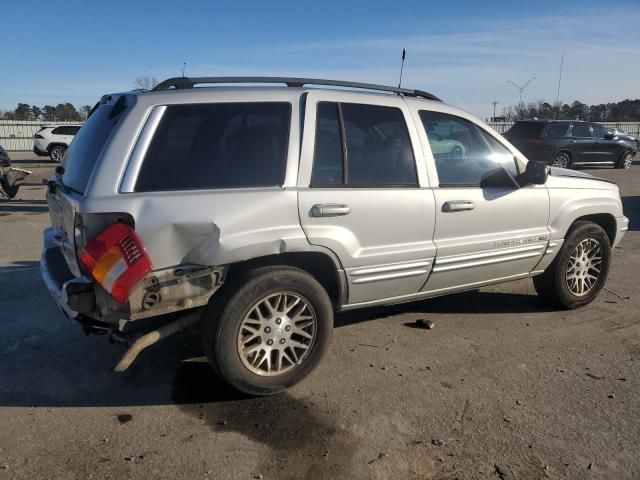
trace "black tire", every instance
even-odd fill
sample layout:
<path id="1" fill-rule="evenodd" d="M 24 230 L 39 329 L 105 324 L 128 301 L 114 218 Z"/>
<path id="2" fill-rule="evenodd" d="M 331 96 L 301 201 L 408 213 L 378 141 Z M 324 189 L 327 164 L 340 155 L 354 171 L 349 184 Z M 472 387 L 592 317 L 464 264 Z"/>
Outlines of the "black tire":
<path id="1" fill-rule="evenodd" d="M 631 166 L 633 162 L 633 156 L 634 156 L 633 152 L 629 151 L 627 151 L 622 154 L 619 159 L 615 166 L 615 168 L 620 169 L 629 169 Z"/>
<path id="2" fill-rule="evenodd" d="M 225 284 L 220 291 L 215 294 L 203 314 L 203 347 L 209 362 L 220 378 L 239 391 L 252 395 L 259 396 L 276 394 L 299 382 L 313 371 L 325 354 L 328 348 L 333 328 L 333 306 L 328 294 L 319 282 L 305 271 L 287 266 L 260 267 L 239 275 Z M 270 295 L 275 295 L 282 292 L 292 293 L 301 297 L 309 304 L 315 314 L 315 337 L 305 356 L 300 358 L 300 362 L 283 373 L 272 376 L 263 376 L 253 372 L 243 362 L 238 341 L 242 322 L 256 304 Z"/>
<path id="3" fill-rule="evenodd" d="M 67 147 L 63 145 L 54 145 L 49 151 L 49 156 L 52 162 L 59 163 L 62 161 L 67 149 Z"/>
<path id="4" fill-rule="evenodd" d="M 567 309 L 574 309 L 587 304 L 594 300 L 605 284 L 608 274 L 611 256 L 611 248 L 609 239 L 605 231 L 597 224 L 587 221 L 578 221 L 573 224 L 566 236 L 561 249 L 554 260 L 543 273 L 533 278 L 535 290 L 544 301 L 555 307 Z M 570 258 L 572 253 L 581 242 L 588 239 L 592 239 L 600 243 L 602 254 L 601 269 L 596 281 L 587 293 L 580 296 L 573 293 L 569 287 L 566 276 Z"/>
<path id="5" fill-rule="evenodd" d="M 567 151 L 560 151 L 555 154 L 552 160 L 551 165 L 559 168 L 570 168 L 572 163 L 572 158 L 571 154 Z"/>

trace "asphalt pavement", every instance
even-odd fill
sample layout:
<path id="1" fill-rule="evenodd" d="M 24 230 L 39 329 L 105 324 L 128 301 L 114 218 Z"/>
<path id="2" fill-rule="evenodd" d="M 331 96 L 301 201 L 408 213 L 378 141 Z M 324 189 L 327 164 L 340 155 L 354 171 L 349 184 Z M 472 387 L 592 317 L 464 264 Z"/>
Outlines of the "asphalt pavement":
<path id="1" fill-rule="evenodd" d="M 16 165 L 33 171 L 15 201 L 0 201 L 0 479 L 112 479 L 116 478 L 193 479 L 456 479 L 527 479 L 550 478 L 593 479 L 640 479 L 640 288 L 640 164 L 626 171 L 609 169 L 586 170 L 619 183 L 631 229 L 615 252 L 607 289 L 590 305 L 574 311 L 553 311 L 537 299 L 530 279 L 412 304 L 338 314 L 331 349 L 319 368 L 304 382 L 283 394 L 267 398 L 243 398 L 220 383 L 204 361 L 197 328 L 175 336 L 146 350 L 124 375 L 110 371 L 125 349 L 99 336 L 86 337 L 77 325 L 65 319 L 45 289 L 38 270 L 42 231 L 49 222 L 41 178 L 52 174 L 53 164 L 25 153 L 13 155 Z M 414 328 L 419 319 L 434 321 L 433 330 Z"/>

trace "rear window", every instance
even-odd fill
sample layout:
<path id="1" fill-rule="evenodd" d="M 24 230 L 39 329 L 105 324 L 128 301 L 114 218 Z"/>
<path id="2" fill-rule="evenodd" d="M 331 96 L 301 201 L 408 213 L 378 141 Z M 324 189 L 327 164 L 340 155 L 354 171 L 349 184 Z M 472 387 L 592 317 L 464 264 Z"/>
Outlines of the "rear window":
<path id="1" fill-rule="evenodd" d="M 261 187 L 282 185 L 285 171 L 290 124 L 291 104 L 286 102 L 262 102 L 258 103 L 226 103 L 168 106 L 146 153 L 135 187 L 136 192 L 177 190 Z"/>
<path id="2" fill-rule="evenodd" d="M 523 138 L 527 139 L 532 138 L 539 138 L 544 128 L 545 124 L 541 123 L 525 122 L 516 122 L 511 128 L 508 132 L 506 136 L 509 138 Z"/>
<path id="3" fill-rule="evenodd" d="M 79 193 L 84 194 L 91 174 L 103 148 L 114 127 L 122 116 L 122 112 L 126 109 L 126 97 L 122 96 L 115 103 L 103 104 L 96 109 L 74 138 L 68 148 L 63 162 L 64 172 L 62 179 L 64 185 Z M 112 114 L 117 108 L 117 114 Z"/>

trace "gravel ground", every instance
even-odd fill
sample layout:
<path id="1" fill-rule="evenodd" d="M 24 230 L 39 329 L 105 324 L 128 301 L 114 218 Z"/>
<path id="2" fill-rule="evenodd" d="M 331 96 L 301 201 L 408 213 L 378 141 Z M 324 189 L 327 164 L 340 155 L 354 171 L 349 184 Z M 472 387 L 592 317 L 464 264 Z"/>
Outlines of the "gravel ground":
<path id="1" fill-rule="evenodd" d="M 0 330 L 0 479 L 152 478 L 219 479 L 367 478 L 378 479 L 533 479 L 544 478 L 640 479 L 640 332 L 638 274 L 640 270 L 640 165 L 626 171 L 599 169 L 595 174 L 619 182 L 631 228 L 615 254 L 608 287 L 591 305 L 576 311 L 552 311 L 537 300 L 530 279 L 403 306 L 363 310 L 338 316 L 330 353 L 310 378 L 283 395 L 257 399 L 242 398 L 218 382 L 203 359 L 196 330 L 175 336 L 145 351 L 125 375 L 110 372 L 124 349 L 121 345 L 110 345 L 104 337 L 87 337 L 57 309 L 41 282 L 37 265 L 41 246 L 40 231 L 49 223 L 41 178 L 50 174 L 53 165 L 30 154 L 14 154 L 17 165 L 34 170 L 16 201 L 0 203 Z M 418 318 L 436 322 L 433 330 L 411 328 Z"/>

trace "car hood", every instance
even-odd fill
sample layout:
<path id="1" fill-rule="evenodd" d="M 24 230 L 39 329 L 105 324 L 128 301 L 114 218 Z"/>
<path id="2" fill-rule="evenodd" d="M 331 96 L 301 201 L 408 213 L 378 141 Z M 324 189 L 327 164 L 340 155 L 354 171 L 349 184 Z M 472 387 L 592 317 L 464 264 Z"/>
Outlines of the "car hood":
<path id="1" fill-rule="evenodd" d="M 555 167 L 549 167 L 549 177 L 547 181 L 547 186 L 552 187 L 583 188 L 610 189 L 617 189 L 617 183 L 579 171 Z"/>

